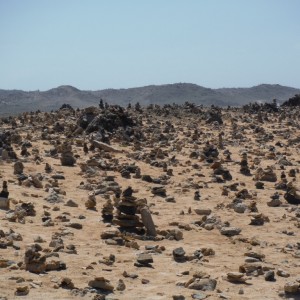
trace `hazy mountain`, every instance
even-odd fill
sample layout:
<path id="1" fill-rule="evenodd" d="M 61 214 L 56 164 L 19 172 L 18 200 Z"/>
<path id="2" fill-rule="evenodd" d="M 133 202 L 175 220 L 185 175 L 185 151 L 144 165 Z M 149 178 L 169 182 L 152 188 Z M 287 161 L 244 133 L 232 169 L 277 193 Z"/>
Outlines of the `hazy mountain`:
<path id="1" fill-rule="evenodd" d="M 280 101 L 284 101 L 295 95 L 300 93 L 300 89 L 277 85 L 264 84 L 248 88 L 230 88 L 212 89 L 188 83 L 178 83 L 174 84 L 160 85 L 158 86 L 154 85 L 142 87 L 125 89 L 109 89 L 94 91 L 83 91 L 71 86 L 61 86 L 45 91 L 0 90 L 0 115 L 14 114 L 26 111 L 35 111 L 39 109 L 44 111 L 48 111 L 59 108 L 64 103 L 70 104 L 75 108 L 80 108 L 93 105 L 98 105 L 100 98 L 109 103 L 116 104 L 125 105 L 138 102 L 143 105 L 147 105 L 153 103 L 161 104 L 172 103 L 183 103 L 186 101 L 192 102 L 197 104 L 227 106 L 227 105 L 238 106 L 251 102 L 258 101 L 267 102 L 276 99 Z"/>

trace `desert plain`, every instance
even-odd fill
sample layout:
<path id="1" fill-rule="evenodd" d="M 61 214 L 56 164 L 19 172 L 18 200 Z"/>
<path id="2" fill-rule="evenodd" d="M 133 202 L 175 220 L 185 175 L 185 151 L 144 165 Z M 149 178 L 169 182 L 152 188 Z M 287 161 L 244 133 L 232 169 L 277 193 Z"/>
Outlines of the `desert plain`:
<path id="1" fill-rule="evenodd" d="M 78 110 L 66 105 L 53 112 L 30 112 L 0 119 L 0 188 L 4 185 L 1 196 L 0 223 L 0 299 L 158 299 L 239 299 L 300 299 L 300 234 L 299 149 L 300 139 L 299 106 L 249 105 L 239 108 L 198 107 L 193 104 L 134 106 L 126 108 L 100 103 L 99 107 L 90 107 Z"/>

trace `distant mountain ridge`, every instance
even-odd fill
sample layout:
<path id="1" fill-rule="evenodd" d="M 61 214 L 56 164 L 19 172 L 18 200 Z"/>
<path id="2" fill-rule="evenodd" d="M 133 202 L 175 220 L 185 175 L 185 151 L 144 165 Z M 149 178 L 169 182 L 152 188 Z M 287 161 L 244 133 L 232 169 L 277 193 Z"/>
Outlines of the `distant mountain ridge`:
<path id="1" fill-rule="evenodd" d="M 212 89 L 189 83 L 174 83 L 176 84 L 154 85 L 134 88 L 122 89 L 108 89 L 93 91 L 88 91 L 80 90 L 72 86 L 65 85 L 45 91 L 0 90 L 0 115 L 16 114 L 21 112 L 38 110 L 49 111 L 57 109 L 64 103 L 69 104 L 75 108 L 81 108 L 98 104 L 101 98 L 110 104 L 128 105 L 128 103 L 134 103 L 139 102 L 141 105 L 174 103 L 181 104 L 187 101 L 200 105 L 237 106 L 241 106 L 248 103 L 257 101 L 266 102 L 276 99 L 280 102 L 287 100 L 296 94 L 300 94 L 300 89 L 274 84 L 263 84 L 249 88 L 226 88 Z"/>

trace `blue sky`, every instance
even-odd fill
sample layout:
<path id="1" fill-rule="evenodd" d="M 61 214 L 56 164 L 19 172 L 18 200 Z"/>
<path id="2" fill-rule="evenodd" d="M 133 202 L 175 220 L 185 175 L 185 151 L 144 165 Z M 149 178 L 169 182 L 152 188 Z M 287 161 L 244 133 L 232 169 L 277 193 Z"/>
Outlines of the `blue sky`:
<path id="1" fill-rule="evenodd" d="M 81 89 L 125 88 L 157 84 L 165 84 L 179 82 L 188 82 L 212 88 L 231 87 L 248 87 L 263 83 L 280 84 L 300 88 L 300 1 L 294 0 L 112 0 L 0 0 L 0 89 L 46 90 L 61 85 L 72 85 Z"/>

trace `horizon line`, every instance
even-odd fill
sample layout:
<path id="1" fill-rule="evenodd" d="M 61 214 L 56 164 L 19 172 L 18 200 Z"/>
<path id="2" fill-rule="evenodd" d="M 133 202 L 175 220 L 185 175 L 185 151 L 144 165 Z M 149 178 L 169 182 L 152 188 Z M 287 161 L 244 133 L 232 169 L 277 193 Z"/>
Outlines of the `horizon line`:
<path id="1" fill-rule="evenodd" d="M 138 86 L 125 88 L 113 88 L 93 89 L 81 89 L 76 87 L 76 86 L 69 84 L 64 84 L 45 90 L 35 89 L 37 90 L 26 90 L 14 88 L 15 89 L 10 89 L 0 88 L 0 90 L 13 91 L 34 92 L 46 92 L 55 89 L 63 87 L 69 87 L 74 88 L 80 91 L 94 91 L 113 90 L 125 90 L 138 88 L 142 88 L 155 86 L 155 87 L 171 85 L 185 84 L 196 85 L 196 86 L 204 88 L 213 90 L 226 89 L 241 89 L 252 88 L 261 86 L 265 85 L 274 86 L 288 87 L 289 88 L 300 89 L 296 87 L 284 85 L 276 83 L 261 83 L 256 85 L 245 87 L 226 87 L 212 88 L 189 82 L 174 82 L 176 83 L 155 84 L 151 84 L 142 86 Z"/>

